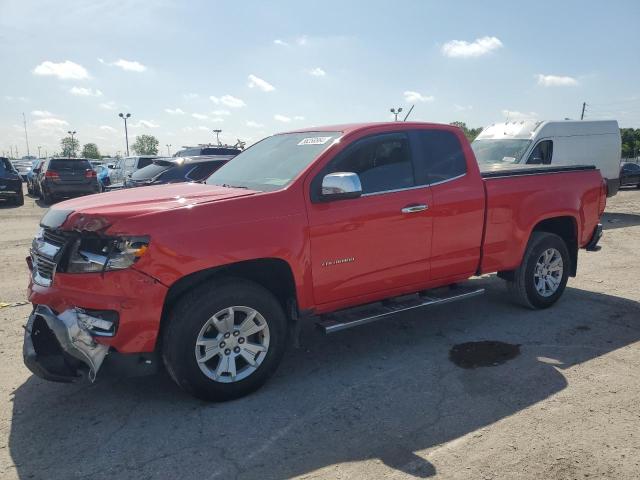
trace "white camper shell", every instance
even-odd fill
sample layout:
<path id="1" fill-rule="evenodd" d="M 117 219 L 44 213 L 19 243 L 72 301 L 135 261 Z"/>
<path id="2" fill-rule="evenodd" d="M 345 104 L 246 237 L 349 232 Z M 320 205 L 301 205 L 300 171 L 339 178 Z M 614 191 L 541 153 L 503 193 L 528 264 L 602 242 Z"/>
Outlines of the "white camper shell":
<path id="1" fill-rule="evenodd" d="M 502 164 L 506 163 L 525 164 L 581 165 L 595 165 L 600 171 L 607 184 L 608 196 L 616 195 L 619 185 L 619 179 L 621 152 L 621 140 L 619 126 L 616 120 L 596 121 L 545 121 L 527 120 L 518 122 L 495 123 L 485 128 L 472 143 L 472 147 L 479 162 L 486 164 Z"/>

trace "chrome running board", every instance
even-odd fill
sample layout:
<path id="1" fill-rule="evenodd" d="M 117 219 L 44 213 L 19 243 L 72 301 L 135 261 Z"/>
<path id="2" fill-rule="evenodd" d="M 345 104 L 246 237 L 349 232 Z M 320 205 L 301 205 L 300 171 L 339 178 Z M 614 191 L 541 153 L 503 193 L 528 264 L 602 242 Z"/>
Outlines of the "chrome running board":
<path id="1" fill-rule="evenodd" d="M 326 334 L 333 333 L 384 319 L 398 313 L 424 307 L 438 305 L 458 301 L 484 294 L 484 288 L 475 289 L 467 287 L 456 286 L 449 288 L 432 290 L 413 295 L 410 298 L 406 296 L 344 310 L 321 316 L 317 326 Z"/>

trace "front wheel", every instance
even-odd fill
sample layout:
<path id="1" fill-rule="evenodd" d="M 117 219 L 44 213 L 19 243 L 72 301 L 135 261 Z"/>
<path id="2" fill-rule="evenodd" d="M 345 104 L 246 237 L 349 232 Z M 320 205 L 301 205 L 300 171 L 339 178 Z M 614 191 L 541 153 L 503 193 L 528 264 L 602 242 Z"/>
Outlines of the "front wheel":
<path id="1" fill-rule="evenodd" d="M 273 374 L 281 360 L 286 346 L 287 326 L 286 317 L 278 300 L 267 290 L 255 283 L 240 279 L 225 279 L 206 283 L 196 288 L 181 298 L 171 310 L 163 334 L 163 357 L 166 368 L 175 382 L 186 391 L 199 398 L 212 401 L 225 401 L 241 397 L 255 391 Z"/>
<path id="2" fill-rule="evenodd" d="M 531 237 L 521 265 L 514 272 L 507 284 L 512 297 L 517 303 L 532 309 L 540 309 L 550 307 L 561 297 L 565 289 L 571 267 L 571 261 L 567 247 L 563 239 L 557 235 L 546 232 L 534 232 Z"/>

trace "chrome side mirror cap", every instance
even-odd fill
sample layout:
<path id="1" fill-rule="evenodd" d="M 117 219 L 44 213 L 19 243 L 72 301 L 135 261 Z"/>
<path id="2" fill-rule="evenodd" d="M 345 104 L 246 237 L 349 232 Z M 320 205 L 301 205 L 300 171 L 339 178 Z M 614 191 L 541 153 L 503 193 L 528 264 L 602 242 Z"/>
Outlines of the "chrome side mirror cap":
<path id="1" fill-rule="evenodd" d="M 357 198 L 362 195 L 362 187 L 358 174 L 351 172 L 337 172 L 326 175 L 323 179 L 321 189 L 321 198 L 325 201 Z"/>

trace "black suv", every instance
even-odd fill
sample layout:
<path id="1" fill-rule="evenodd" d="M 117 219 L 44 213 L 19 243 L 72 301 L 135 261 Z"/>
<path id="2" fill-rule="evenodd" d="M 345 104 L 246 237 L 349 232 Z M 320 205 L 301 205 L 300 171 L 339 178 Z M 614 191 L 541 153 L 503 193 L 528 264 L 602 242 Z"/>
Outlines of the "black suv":
<path id="1" fill-rule="evenodd" d="M 234 156 L 218 156 L 185 157 L 171 158 L 160 158 L 153 160 L 153 163 L 136 171 L 129 177 L 125 179 L 124 188 L 172 183 L 187 182 L 200 182 L 205 180 L 214 172 L 230 160 Z"/>
<path id="2" fill-rule="evenodd" d="M 24 204 L 24 199 L 22 187 L 22 180 L 18 172 L 7 157 L 0 157 L 0 198 L 5 199 L 19 206 Z"/>
<path id="3" fill-rule="evenodd" d="M 90 194 L 99 193 L 99 188 L 96 173 L 87 159 L 77 158 L 51 158 L 44 162 L 38 175 L 38 184 L 42 199 L 47 204 L 52 203 L 58 199 L 65 197 L 72 197 Z"/>

